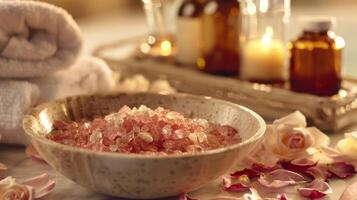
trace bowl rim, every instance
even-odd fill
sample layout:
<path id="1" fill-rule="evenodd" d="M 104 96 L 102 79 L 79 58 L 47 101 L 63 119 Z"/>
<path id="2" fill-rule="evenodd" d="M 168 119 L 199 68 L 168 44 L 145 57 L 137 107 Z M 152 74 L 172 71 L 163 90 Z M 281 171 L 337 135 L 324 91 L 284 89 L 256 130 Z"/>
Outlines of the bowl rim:
<path id="1" fill-rule="evenodd" d="M 201 95 L 196 95 L 184 93 L 176 93 L 172 94 L 162 93 L 138 92 L 130 93 L 122 92 L 120 93 L 109 94 L 103 95 L 98 94 L 96 95 L 79 95 L 67 97 L 63 99 L 55 100 L 40 104 L 32 109 L 28 114 L 24 115 L 23 122 L 23 128 L 25 132 L 30 137 L 30 141 L 33 145 L 33 140 L 53 147 L 60 148 L 65 151 L 77 152 L 82 154 L 94 156 L 115 157 L 119 158 L 140 159 L 164 159 L 187 158 L 193 158 L 203 156 L 209 156 L 209 155 L 222 153 L 234 150 L 240 147 L 248 144 L 258 140 L 264 136 L 266 128 L 266 124 L 262 117 L 258 114 L 252 110 L 244 106 L 228 101 Z M 50 105 L 57 103 L 65 103 L 69 99 L 84 97 L 96 96 L 109 97 L 109 96 L 114 97 L 124 95 L 147 95 L 170 96 L 183 98 L 187 98 L 207 99 L 237 107 L 243 110 L 253 116 L 257 120 L 259 127 L 255 134 L 250 137 L 242 142 L 235 144 L 205 151 L 196 153 L 169 154 L 167 155 L 143 154 L 128 153 L 108 152 L 104 152 L 91 150 L 72 146 L 63 144 L 53 141 L 33 132 L 31 128 L 27 127 L 27 123 L 38 119 L 34 119 L 34 117 L 44 110 Z"/>

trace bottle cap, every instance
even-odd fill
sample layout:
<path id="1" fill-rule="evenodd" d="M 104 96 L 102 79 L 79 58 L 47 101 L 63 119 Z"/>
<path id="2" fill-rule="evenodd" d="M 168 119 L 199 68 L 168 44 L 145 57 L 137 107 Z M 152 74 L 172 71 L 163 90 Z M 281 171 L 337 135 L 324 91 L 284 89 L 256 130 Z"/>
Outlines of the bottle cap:
<path id="1" fill-rule="evenodd" d="M 335 25 L 336 21 L 335 17 L 329 16 L 305 16 L 301 18 L 301 22 L 303 23 L 303 30 L 312 31 L 326 31 L 330 29 Z"/>

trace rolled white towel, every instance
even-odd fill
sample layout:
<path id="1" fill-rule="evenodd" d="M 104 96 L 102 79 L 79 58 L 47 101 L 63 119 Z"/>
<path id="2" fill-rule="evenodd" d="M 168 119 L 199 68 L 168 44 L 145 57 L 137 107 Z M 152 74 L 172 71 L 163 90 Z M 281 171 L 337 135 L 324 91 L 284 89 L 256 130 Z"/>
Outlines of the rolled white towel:
<path id="1" fill-rule="evenodd" d="M 25 144 L 26 141 L 22 127 L 22 119 L 24 114 L 35 105 L 38 99 L 39 95 L 39 88 L 34 84 L 24 81 L 5 80 L 1 80 L 0 83 L 0 133 L 2 136 L 1 143 L 14 144 Z"/>
<path id="2" fill-rule="evenodd" d="M 63 98 L 68 96 L 85 94 L 108 93 L 112 91 L 114 86 L 115 82 L 113 78 L 113 72 L 105 62 L 101 59 L 93 57 L 83 57 L 78 60 L 73 66 L 68 69 L 59 71 L 49 76 L 42 78 L 34 79 L 30 81 L 39 86 L 40 90 L 40 94 L 39 103 L 55 99 Z"/>
<path id="3" fill-rule="evenodd" d="M 31 1 L 5 0 L 1 0 L 0 6 L 0 77 L 11 78 L 23 78 L 44 76 L 59 70 L 67 68 L 73 64 L 81 51 L 82 45 L 82 39 L 79 28 L 71 16 L 64 10 L 58 7 L 46 3 Z"/>

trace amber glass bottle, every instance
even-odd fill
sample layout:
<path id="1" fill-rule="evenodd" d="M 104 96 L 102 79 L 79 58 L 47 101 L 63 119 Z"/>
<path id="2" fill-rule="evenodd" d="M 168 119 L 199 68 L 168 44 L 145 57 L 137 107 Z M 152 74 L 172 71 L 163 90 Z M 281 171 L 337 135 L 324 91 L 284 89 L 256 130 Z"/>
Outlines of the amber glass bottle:
<path id="1" fill-rule="evenodd" d="M 331 19 L 318 20 L 314 20 L 307 23 L 301 36 L 290 44 L 290 50 L 291 54 L 290 61 L 290 85 L 292 90 L 294 91 L 313 94 L 321 96 L 330 96 L 336 94 L 339 90 L 341 86 L 341 52 L 344 46 L 344 41 L 341 37 L 337 37 L 333 32 L 329 30 L 333 24 Z"/>
<path id="2" fill-rule="evenodd" d="M 241 21 L 239 4 L 237 0 L 207 0 L 204 6 L 202 16 L 202 34 L 200 52 L 197 62 L 198 68 L 206 72 L 216 74 L 232 76 L 235 76 L 239 74 L 240 55 L 239 41 L 240 31 L 240 21 Z"/>

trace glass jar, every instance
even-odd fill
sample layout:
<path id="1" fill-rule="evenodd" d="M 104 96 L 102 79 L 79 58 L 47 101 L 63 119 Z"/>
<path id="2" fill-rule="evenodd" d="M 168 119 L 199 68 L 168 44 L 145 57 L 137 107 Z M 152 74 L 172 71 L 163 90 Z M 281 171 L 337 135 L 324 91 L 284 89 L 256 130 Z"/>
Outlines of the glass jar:
<path id="1" fill-rule="evenodd" d="M 148 26 L 149 33 L 146 39 L 140 46 L 140 51 L 145 54 L 148 54 L 154 57 L 166 57 L 171 56 L 175 53 L 175 49 L 174 34 L 176 30 L 176 15 L 178 7 L 180 2 L 176 0 L 142 0 Z"/>
<path id="2" fill-rule="evenodd" d="M 289 48 L 291 53 L 290 62 L 290 86 L 293 91 L 308 93 L 323 96 L 329 96 L 338 93 L 341 86 L 341 54 L 345 44 L 343 39 L 330 30 L 334 23 L 334 19 L 330 17 L 311 17 L 304 20 L 304 25 L 302 34 L 296 40 L 291 43 Z"/>
<path id="3" fill-rule="evenodd" d="M 244 80 L 261 83 L 276 84 L 284 84 L 287 74 L 287 60 L 286 35 L 286 29 L 289 21 L 290 13 L 290 0 L 242 0 L 243 27 L 244 35 L 241 42 L 243 43 L 241 78 Z"/>
<path id="4" fill-rule="evenodd" d="M 200 70 L 210 73 L 222 75 L 235 76 L 239 75 L 240 53 L 239 39 L 240 35 L 240 8 L 238 0 L 207 0 L 204 6 L 202 14 L 202 27 L 200 53 L 197 61 L 197 65 Z"/>

